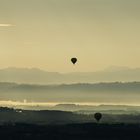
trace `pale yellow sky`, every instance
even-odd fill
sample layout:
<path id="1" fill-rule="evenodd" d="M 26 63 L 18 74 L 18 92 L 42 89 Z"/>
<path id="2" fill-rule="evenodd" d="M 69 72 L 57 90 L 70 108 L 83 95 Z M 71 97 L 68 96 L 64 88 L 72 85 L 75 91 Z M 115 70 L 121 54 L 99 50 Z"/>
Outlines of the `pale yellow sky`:
<path id="1" fill-rule="evenodd" d="M 67 72 L 82 71 L 94 71 L 103 69 L 112 65 L 121 66 L 126 66 L 134 68 L 140 66 L 139 59 L 140 61 L 140 7 L 139 9 L 140 1 L 138 0 L 0 0 L 0 68 L 13 66 L 18 67 L 35 67 L 47 70 L 48 71 Z M 78 57 L 78 62 L 74 68 L 70 61 L 71 57 Z"/>

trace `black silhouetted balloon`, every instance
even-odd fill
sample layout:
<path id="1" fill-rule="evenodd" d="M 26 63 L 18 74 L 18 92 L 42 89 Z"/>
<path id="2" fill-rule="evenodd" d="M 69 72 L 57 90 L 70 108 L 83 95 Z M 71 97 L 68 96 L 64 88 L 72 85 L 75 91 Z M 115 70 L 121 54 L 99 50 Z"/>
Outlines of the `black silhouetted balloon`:
<path id="1" fill-rule="evenodd" d="M 94 118 L 95 118 L 98 123 L 102 117 L 102 114 L 100 113 L 96 113 L 94 114 Z"/>
<path id="2" fill-rule="evenodd" d="M 77 58 L 71 58 L 71 62 L 74 64 L 76 64 L 77 60 Z"/>

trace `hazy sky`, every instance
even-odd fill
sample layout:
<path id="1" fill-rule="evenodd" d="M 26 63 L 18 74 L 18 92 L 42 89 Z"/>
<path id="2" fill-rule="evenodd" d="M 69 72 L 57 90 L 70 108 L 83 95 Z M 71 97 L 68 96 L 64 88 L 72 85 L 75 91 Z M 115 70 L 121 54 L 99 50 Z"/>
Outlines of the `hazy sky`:
<path id="1" fill-rule="evenodd" d="M 111 65 L 135 67 L 140 67 L 140 0 L 0 0 L 0 68 L 12 66 L 21 67 L 36 67 L 50 71 L 66 72 L 77 71 L 94 71 L 106 68 Z M 79 61 L 77 65 L 73 67 L 69 60 L 74 56 L 77 57 Z"/>

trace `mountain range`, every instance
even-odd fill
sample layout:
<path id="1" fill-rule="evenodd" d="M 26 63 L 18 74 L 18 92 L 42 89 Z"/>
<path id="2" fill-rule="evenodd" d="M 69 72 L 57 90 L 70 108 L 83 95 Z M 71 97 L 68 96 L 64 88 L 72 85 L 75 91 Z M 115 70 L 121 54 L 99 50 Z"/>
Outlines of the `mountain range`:
<path id="1" fill-rule="evenodd" d="M 43 70 L 35 68 L 19 68 L 11 67 L 3 69 L 0 69 L 0 82 L 12 82 L 21 83 L 40 84 L 54 84 L 73 83 L 89 83 L 104 82 L 108 82 L 121 81 L 126 82 L 131 81 L 129 82 L 136 81 L 140 81 L 140 68 L 130 69 L 132 68 L 122 67 L 118 67 L 112 66 L 114 67 L 111 67 L 102 71 L 92 72 L 80 72 L 66 73 L 50 72 Z"/>

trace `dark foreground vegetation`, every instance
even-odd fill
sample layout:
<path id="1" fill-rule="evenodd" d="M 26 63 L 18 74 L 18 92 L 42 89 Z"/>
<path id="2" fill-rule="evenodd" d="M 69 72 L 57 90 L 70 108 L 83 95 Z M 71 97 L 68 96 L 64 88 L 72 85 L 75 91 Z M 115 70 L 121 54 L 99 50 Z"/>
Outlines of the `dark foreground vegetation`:
<path id="1" fill-rule="evenodd" d="M 136 124 L 101 124 L 93 123 L 75 124 L 55 125 L 43 125 L 23 124 L 17 124 L 19 123 L 12 125 L 1 125 L 0 128 L 0 135 L 1 139 L 6 140 L 40 140 L 66 140 L 136 140 L 140 139 L 140 125 Z"/>
<path id="2" fill-rule="evenodd" d="M 96 123 L 96 121 L 93 114 L 88 115 L 84 114 L 79 114 L 72 112 L 60 111 L 56 111 L 52 110 L 52 111 L 45 110 L 39 111 L 25 110 L 8 108 L 4 107 L 0 107 L 0 139 L 3 140 L 45 140 L 43 139 L 50 140 L 139 140 L 140 138 L 140 116 L 139 114 L 119 115 L 106 114 L 102 114 L 103 116 L 99 123 Z"/>
<path id="3" fill-rule="evenodd" d="M 36 111 L 32 110 L 26 110 L 16 109 L 4 107 L 0 107 L 0 125 L 14 124 L 17 123 L 33 124 L 40 125 L 47 125 L 66 124 L 79 123 L 81 124 L 90 122 L 95 123 L 96 121 L 97 120 L 93 117 L 96 112 L 92 111 L 90 111 L 90 114 L 84 114 L 84 112 L 88 112 L 89 111 L 73 112 L 67 111 L 49 110 L 40 110 Z M 115 123 L 136 124 L 136 123 L 140 124 L 140 113 L 132 113 L 131 115 L 131 111 L 129 114 L 124 114 L 120 111 L 122 114 L 115 114 L 109 113 L 111 114 L 106 114 L 106 113 L 101 111 L 100 113 L 102 113 L 102 117 L 100 121 L 102 123 Z M 113 110 L 109 112 L 114 112 Z M 119 112 L 119 110 L 117 111 Z"/>

